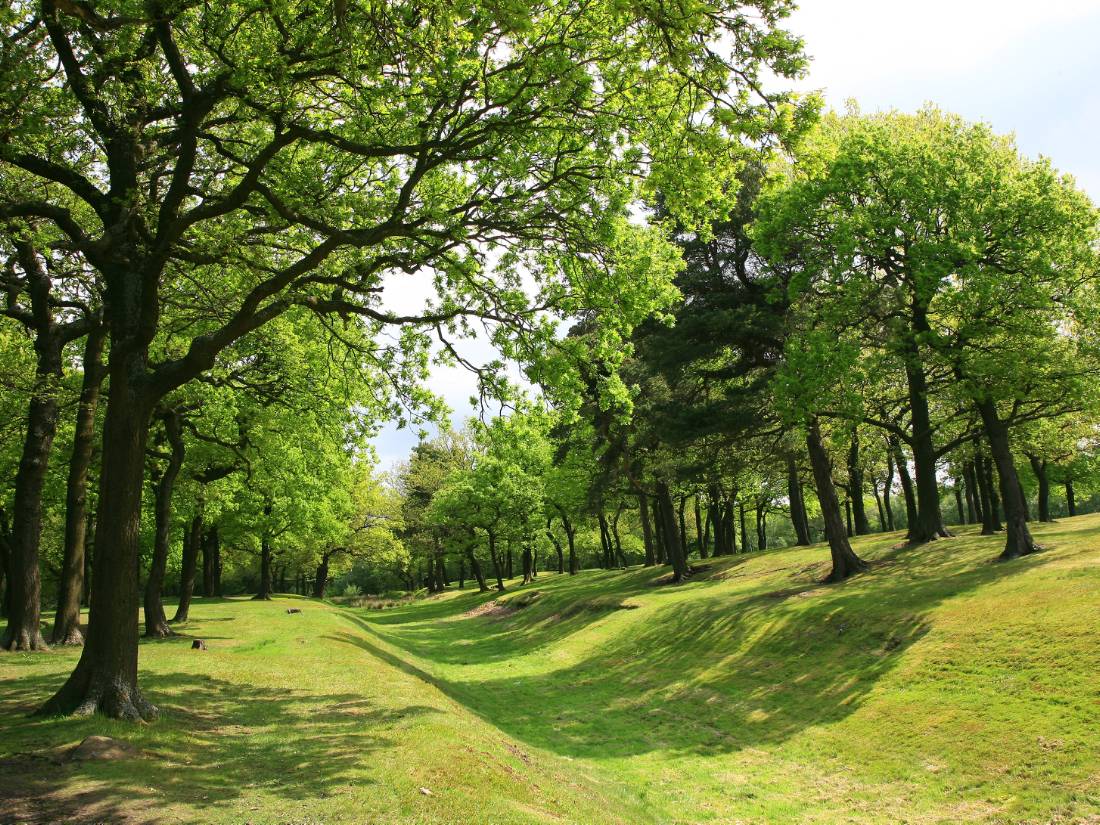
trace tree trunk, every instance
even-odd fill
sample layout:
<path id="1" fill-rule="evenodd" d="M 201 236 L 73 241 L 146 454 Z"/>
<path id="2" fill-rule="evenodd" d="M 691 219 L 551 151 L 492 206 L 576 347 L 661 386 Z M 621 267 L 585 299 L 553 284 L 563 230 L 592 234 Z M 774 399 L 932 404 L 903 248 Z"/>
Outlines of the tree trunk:
<path id="1" fill-rule="evenodd" d="M 887 466 L 887 474 L 884 482 L 883 491 L 883 502 L 886 518 L 887 529 L 891 532 L 896 530 L 891 500 L 892 492 L 894 467 L 892 458 L 888 449 L 886 458 Z"/>
<path id="2" fill-rule="evenodd" d="M 214 596 L 214 556 L 213 527 L 207 534 L 202 544 L 202 595 L 208 598 Z"/>
<path id="3" fill-rule="evenodd" d="M 972 524 L 978 523 L 979 519 L 976 504 L 976 500 L 977 496 L 973 466 L 973 462 L 967 461 L 963 465 L 964 492 L 967 511 L 967 523 Z"/>
<path id="4" fill-rule="evenodd" d="M 328 579 L 329 563 L 330 553 L 326 551 L 322 555 L 321 560 L 317 566 L 316 570 L 316 574 L 313 586 L 313 598 L 320 599 L 324 599 L 326 594 Z"/>
<path id="5" fill-rule="evenodd" d="M 546 535 L 551 542 L 554 548 L 558 562 L 556 571 L 560 574 L 564 574 L 565 570 L 564 552 L 561 543 L 557 538 L 552 528 L 553 517 L 548 517 L 546 523 Z"/>
<path id="6" fill-rule="evenodd" d="M 714 483 L 708 485 L 708 515 L 713 512 L 714 534 L 714 557 L 728 555 L 731 551 L 727 543 L 727 537 L 725 527 L 725 503 L 722 498 L 718 484 Z"/>
<path id="7" fill-rule="evenodd" d="M 976 402 L 999 476 L 1002 500 L 1004 504 L 1006 531 L 1006 546 L 1000 557 L 1003 561 L 1034 553 L 1039 549 L 1031 535 L 1027 522 L 1027 509 L 1011 449 L 1007 424 L 1000 419 L 995 403 L 989 400 Z"/>
<path id="8" fill-rule="evenodd" d="M 484 593 L 489 591 L 481 566 L 474 553 L 472 543 L 467 549 L 466 553 L 470 566 L 471 573 L 479 587 L 479 592 Z"/>
<path id="9" fill-rule="evenodd" d="M 259 590 L 252 600 L 270 600 L 272 593 L 272 550 L 270 540 L 265 528 L 265 532 L 261 539 L 261 558 Z M 265 515 L 270 515 L 271 509 L 269 505 L 265 510 Z"/>
<path id="10" fill-rule="evenodd" d="M 992 503 L 991 476 L 988 470 L 987 463 L 982 454 L 975 455 L 974 469 L 979 497 L 982 527 L 981 535 L 991 535 L 997 532 L 1001 528 Z"/>
<path id="11" fill-rule="evenodd" d="M 694 518 L 696 533 L 696 543 L 700 559 L 707 559 L 707 549 L 705 545 L 705 538 L 701 508 L 698 492 L 697 490 L 693 497 L 693 504 Z"/>
<path id="12" fill-rule="evenodd" d="M 1029 462 L 1038 482 L 1038 517 L 1040 522 L 1048 522 L 1052 521 L 1049 504 L 1050 487 L 1046 461 L 1033 454 L 1028 454 Z"/>
<path id="13" fill-rule="evenodd" d="M 872 475 L 871 483 L 872 491 L 876 504 L 879 521 L 879 532 L 886 532 L 887 529 L 886 524 L 885 513 L 879 490 L 878 482 L 876 478 Z"/>
<path id="14" fill-rule="evenodd" d="M 847 461 L 848 487 L 854 524 L 854 535 L 866 535 L 871 532 L 870 525 L 868 520 L 863 496 L 864 490 L 864 473 L 859 461 L 859 447 L 858 432 L 853 432 Z"/>
<path id="15" fill-rule="evenodd" d="M 1077 515 L 1075 497 L 1075 493 L 1072 479 L 1069 479 L 1064 482 L 1067 504 L 1067 511 L 1069 516 L 1072 517 Z"/>
<path id="16" fill-rule="evenodd" d="M 854 536 L 853 522 L 852 517 L 851 497 L 846 495 L 844 502 L 844 509 L 846 521 L 846 528 L 847 536 L 850 538 Z"/>
<path id="17" fill-rule="evenodd" d="M 625 557 L 622 549 L 621 538 L 618 529 L 618 523 L 624 508 L 624 505 L 620 503 L 614 516 L 611 521 L 611 536 L 613 540 L 615 553 L 620 569 L 625 569 L 626 565 Z"/>
<path id="18" fill-rule="evenodd" d="M 788 481 L 788 498 L 790 506 L 791 518 L 796 537 L 796 546 L 810 546 L 809 526 L 797 463 L 794 455 L 789 453 L 786 457 Z"/>
<path id="19" fill-rule="evenodd" d="M 918 296 L 914 296 L 911 306 L 912 335 L 908 339 L 905 355 L 905 369 L 910 407 L 913 460 L 914 464 L 917 512 L 916 519 L 909 523 L 908 540 L 913 543 L 922 543 L 951 535 L 944 526 L 940 510 L 939 491 L 936 470 L 936 453 L 928 401 L 927 377 L 920 353 L 918 337 L 930 331 L 927 316 L 927 308 Z"/>
<path id="20" fill-rule="evenodd" d="M 566 531 L 568 548 L 568 569 L 570 575 L 575 575 L 578 571 L 578 560 L 575 545 L 575 529 L 570 520 L 563 515 L 562 520 L 563 526 Z"/>
<path id="21" fill-rule="evenodd" d="M 810 422 L 807 431 L 807 447 L 825 527 L 825 532 L 830 548 L 832 560 L 832 570 L 825 580 L 833 582 L 841 581 L 867 568 L 866 563 L 855 554 L 850 545 L 843 521 L 832 477 L 832 470 L 830 460 L 822 442 L 818 421 L 815 417 Z"/>
<path id="22" fill-rule="evenodd" d="M 523 577 L 522 584 L 526 585 L 532 581 L 533 573 L 533 557 L 529 544 L 525 543 L 522 552 L 522 565 Z"/>
<path id="23" fill-rule="evenodd" d="M 676 520 L 676 513 L 669 486 L 664 480 L 657 481 L 658 511 L 662 526 L 662 531 L 665 542 L 666 554 L 673 568 L 673 581 L 680 582 L 688 575 L 688 570 L 682 547 L 680 543 Z"/>
<path id="24" fill-rule="evenodd" d="M 172 620 L 173 623 L 187 622 L 194 588 L 198 555 L 203 536 L 203 523 L 202 516 L 203 502 L 200 497 L 197 504 L 196 512 L 188 528 L 183 544 L 183 549 L 181 561 L 181 578 L 179 599 L 176 612 Z"/>
<path id="25" fill-rule="evenodd" d="M 162 419 L 170 448 L 170 457 L 166 468 L 156 484 L 154 496 L 155 501 L 154 510 L 155 527 L 154 532 L 154 549 L 147 580 L 144 600 L 145 636 L 153 638 L 163 638 L 174 635 L 168 624 L 162 601 L 162 591 L 168 556 L 174 486 L 185 457 L 182 436 L 180 415 L 173 410 L 163 414 Z"/>
<path id="26" fill-rule="evenodd" d="M 995 480 L 995 463 L 991 460 L 985 458 L 984 463 L 988 489 L 992 523 L 997 531 L 1003 529 L 1001 518 L 1001 501 L 998 492 L 998 486 Z"/>
<path id="27" fill-rule="evenodd" d="M 83 635 L 80 629 L 80 607 L 84 582 L 84 578 L 88 516 L 87 507 L 87 484 L 95 443 L 95 418 L 104 371 L 102 357 L 106 332 L 98 328 L 87 335 L 83 358 L 83 377 L 75 424 L 72 455 L 70 459 L 66 490 L 65 539 L 57 608 L 51 642 L 55 645 L 79 645 L 83 643 Z"/>
<path id="28" fill-rule="evenodd" d="M 958 477 L 953 480 L 953 490 L 957 508 L 959 524 L 966 524 L 966 513 L 963 502 L 962 489 L 962 482 Z"/>
<path id="29" fill-rule="evenodd" d="M 40 628 L 41 591 L 39 548 L 42 526 L 42 495 L 59 414 L 58 393 L 61 374 L 60 341 L 54 342 L 55 335 L 44 335 L 40 333 L 35 341 L 38 363 L 35 383 L 28 406 L 26 434 L 15 480 L 13 520 L 9 558 L 9 587 L 11 591 L 7 627 L 0 641 L 0 648 L 8 650 L 39 650 L 47 647 Z"/>
<path id="30" fill-rule="evenodd" d="M 750 552 L 752 548 L 749 538 L 746 526 L 746 516 L 744 502 L 742 499 L 738 504 L 741 539 L 741 548 L 742 552 Z M 733 551 L 736 552 L 736 547 Z"/>
<path id="31" fill-rule="evenodd" d="M 611 540 L 610 533 L 606 517 L 601 509 L 597 514 L 600 533 L 602 560 L 602 566 L 606 569 L 610 569 L 613 565 Z"/>
<path id="32" fill-rule="evenodd" d="M 645 554 L 645 566 L 650 567 L 656 565 L 656 556 L 654 546 L 654 540 L 649 512 L 648 497 L 644 492 L 639 492 L 637 496 L 639 503 L 639 512 L 643 535 Z"/>
<path id="33" fill-rule="evenodd" d="M 500 561 L 499 555 L 496 549 L 496 539 L 494 531 L 488 531 L 488 537 L 490 557 L 494 567 L 494 571 L 497 581 L 497 591 L 504 591 L 505 587 L 502 575 L 502 567 Z"/>
<path id="34" fill-rule="evenodd" d="M 689 555 L 689 546 L 687 540 L 687 532 L 686 527 L 685 512 L 687 496 L 681 495 L 678 502 L 678 525 L 679 529 L 680 545 L 686 559 Z"/>
<path id="35" fill-rule="evenodd" d="M 908 536 L 912 535 L 913 527 L 918 521 L 917 501 L 915 496 L 913 483 L 908 468 L 908 462 L 897 437 L 891 437 L 891 447 L 902 488 L 906 509 Z"/>
<path id="36" fill-rule="evenodd" d="M 664 521 L 659 498 L 655 495 L 653 498 L 653 509 L 656 564 L 660 567 L 666 563 L 666 545 Z"/>
<path id="37" fill-rule="evenodd" d="M 223 597 L 222 582 L 222 572 L 223 568 L 221 552 L 220 535 L 217 525 L 214 525 L 211 532 L 213 596 L 219 598 Z"/>
<path id="38" fill-rule="evenodd" d="M 98 513 L 88 631 L 78 664 L 62 688 L 40 709 L 39 714 L 92 713 L 98 711 L 112 717 L 133 720 L 155 718 L 158 710 L 141 695 L 137 677 L 139 584 L 137 574 L 139 558 L 141 502 L 147 435 L 152 404 L 141 391 L 136 379 L 145 372 L 145 353 L 114 329 L 108 367 L 110 380 L 102 446 L 102 468 L 99 480 Z"/>
<path id="39" fill-rule="evenodd" d="M 0 505 L 0 619 L 8 615 L 10 591 L 8 584 L 10 580 L 9 571 L 10 535 L 9 524 L 6 511 Z"/>

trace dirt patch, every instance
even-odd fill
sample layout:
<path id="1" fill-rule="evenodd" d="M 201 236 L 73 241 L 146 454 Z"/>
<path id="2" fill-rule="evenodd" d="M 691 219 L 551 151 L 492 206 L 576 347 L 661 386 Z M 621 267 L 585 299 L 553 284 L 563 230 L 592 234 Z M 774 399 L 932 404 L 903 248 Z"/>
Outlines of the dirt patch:
<path id="1" fill-rule="evenodd" d="M 463 615 L 465 617 L 480 617 L 482 616 L 498 618 L 510 615 L 516 612 L 516 608 L 512 607 L 507 603 L 496 600 L 491 600 L 466 611 Z"/>

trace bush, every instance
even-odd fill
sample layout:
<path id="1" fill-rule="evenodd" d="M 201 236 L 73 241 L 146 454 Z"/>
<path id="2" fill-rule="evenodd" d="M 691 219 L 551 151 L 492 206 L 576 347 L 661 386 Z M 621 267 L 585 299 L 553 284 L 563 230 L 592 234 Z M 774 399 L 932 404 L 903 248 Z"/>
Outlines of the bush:
<path id="1" fill-rule="evenodd" d="M 362 594 L 361 588 L 356 583 L 350 583 L 345 586 L 341 596 L 348 597 L 356 597 Z"/>

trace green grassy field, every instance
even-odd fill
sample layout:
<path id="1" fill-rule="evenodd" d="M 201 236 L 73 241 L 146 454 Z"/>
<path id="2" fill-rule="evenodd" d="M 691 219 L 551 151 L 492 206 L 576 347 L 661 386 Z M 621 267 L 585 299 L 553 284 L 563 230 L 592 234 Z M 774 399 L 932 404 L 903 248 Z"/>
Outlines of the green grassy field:
<path id="1" fill-rule="evenodd" d="M 188 638 L 144 644 L 141 654 L 143 686 L 164 714 L 154 725 L 137 727 L 100 719 L 28 719 L 25 715 L 57 686 L 74 661 L 75 651 L 0 655 L 0 820 L 302 823 L 362 822 L 1081 823 L 1100 823 L 1100 516 L 1085 516 L 1035 528 L 1047 551 L 1013 563 L 992 563 L 1003 540 L 963 529 L 959 538 L 900 550 L 898 534 L 859 540 L 856 549 L 874 563 L 870 572 L 842 585 L 819 585 L 828 557 L 823 547 L 776 551 L 711 561 L 685 586 L 664 586 L 661 570 L 587 571 L 573 578 L 546 575 L 499 598 L 460 591 L 389 610 L 347 609 L 300 599 L 258 603 L 232 599 L 197 603 L 183 632 L 207 640 L 207 653 L 191 652 Z M 141 755 L 112 762 L 68 762 L 63 751 L 93 733 L 129 740 Z"/>

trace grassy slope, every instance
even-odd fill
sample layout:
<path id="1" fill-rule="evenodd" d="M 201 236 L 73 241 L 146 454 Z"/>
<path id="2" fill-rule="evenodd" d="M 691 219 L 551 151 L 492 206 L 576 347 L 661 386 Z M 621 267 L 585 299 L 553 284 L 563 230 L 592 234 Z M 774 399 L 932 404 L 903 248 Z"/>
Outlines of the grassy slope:
<path id="1" fill-rule="evenodd" d="M 3 801 L 13 787 L 30 789 L 43 820 L 82 804 L 102 817 L 218 822 L 514 822 L 554 820 L 580 822 L 1100 822 L 1100 516 L 1087 516 L 1036 529 L 1049 551 L 1011 564 L 991 564 L 1002 539 L 964 535 L 922 548 L 894 550 L 898 535 L 860 540 L 858 550 L 876 563 L 870 573 L 840 586 L 820 586 L 824 549 L 785 550 L 721 560 L 683 587 L 654 586 L 658 571 L 587 572 L 573 578 L 546 576 L 504 599 L 539 597 L 511 615 L 468 617 L 465 612 L 491 598 L 467 592 L 385 611 L 341 611 L 302 601 L 305 614 L 287 617 L 284 602 L 198 604 L 189 632 L 209 640 L 208 654 L 191 653 L 180 640 L 142 646 L 144 686 L 167 713 L 158 724 L 140 729 L 101 720 L 27 720 L 15 715 L 44 698 L 73 663 L 73 652 L 0 655 L 0 761 L 14 753 L 50 753 L 93 732 L 128 738 L 155 755 L 119 763 L 60 767 L 22 757 L 0 764 L 0 810 L 30 803 Z"/>

